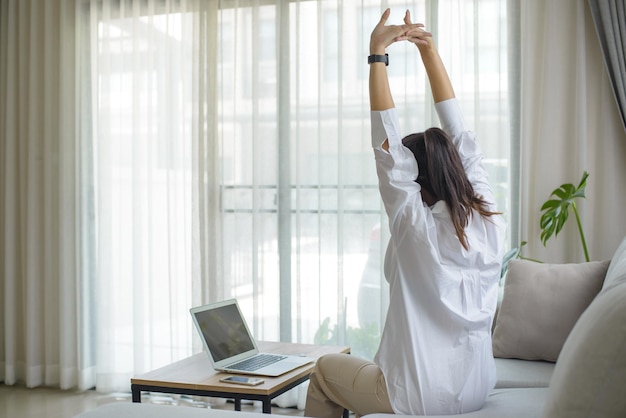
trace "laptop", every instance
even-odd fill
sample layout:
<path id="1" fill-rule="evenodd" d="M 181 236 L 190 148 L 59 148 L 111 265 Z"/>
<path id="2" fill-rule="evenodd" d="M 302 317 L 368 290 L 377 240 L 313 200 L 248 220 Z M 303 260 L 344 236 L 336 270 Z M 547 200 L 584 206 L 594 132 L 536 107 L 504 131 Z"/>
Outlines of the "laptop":
<path id="1" fill-rule="evenodd" d="M 232 299 L 192 308 L 189 310 L 214 369 L 225 372 L 258 375 L 263 376 L 279 376 L 315 360 L 309 357 L 270 353 L 261 353 L 242 315 L 236 299 Z"/>

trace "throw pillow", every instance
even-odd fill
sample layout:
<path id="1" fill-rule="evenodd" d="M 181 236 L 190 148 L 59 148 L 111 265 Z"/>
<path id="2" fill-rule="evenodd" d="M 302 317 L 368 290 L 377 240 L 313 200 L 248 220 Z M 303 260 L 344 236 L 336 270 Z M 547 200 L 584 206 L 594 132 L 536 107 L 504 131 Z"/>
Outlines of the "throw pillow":
<path id="1" fill-rule="evenodd" d="M 540 263 L 524 260 L 512 260 L 509 265 L 504 287 L 504 293 L 493 336 L 493 351 L 495 357 L 534 360 L 556 361 L 566 339 L 577 320 L 601 289 L 609 265 L 609 261 L 574 264 L 552 264 Z"/>

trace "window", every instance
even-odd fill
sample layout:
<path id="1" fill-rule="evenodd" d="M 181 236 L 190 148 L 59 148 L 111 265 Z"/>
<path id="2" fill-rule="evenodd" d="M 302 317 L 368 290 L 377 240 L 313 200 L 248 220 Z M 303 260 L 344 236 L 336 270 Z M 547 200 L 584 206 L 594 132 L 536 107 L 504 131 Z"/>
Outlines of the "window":
<path id="1" fill-rule="evenodd" d="M 84 203 L 86 259 L 93 261 L 93 290 L 97 308 L 98 350 L 103 359 L 103 374 L 116 375 L 126 384 L 128 373 L 142 372 L 190 354 L 194 331 L 187 311 L 192 305 L 236 296 L 257 339 L 349 344 L 353 353 L 372 358 L 377 346 L 389 298 L 381 266 L 388 236 L 387 224 L 379 195 L 369 136 L 367 47 L 371 30 L 380 17 L 381 2 L 291 1 L 129 1 L 85 0 L 84 7 L 81 77 Z M 485 154 L 501 211 L 509 210 L 508 82 L 506 75 L 506 2 L 502 0 L 415 2 L 389 0 L 395 22 L 408 6 L 416 16 L 424 16 L 434 33 L 463 107 L 467 126 L 476 130 Z M 422 130 L 437 123 L 424 73 L 413 45 L 399 44 L 390 46 L 390 84 L 405 132 Z M 194 219 L 211 222 L 211 228 L 197 229 Z"/>

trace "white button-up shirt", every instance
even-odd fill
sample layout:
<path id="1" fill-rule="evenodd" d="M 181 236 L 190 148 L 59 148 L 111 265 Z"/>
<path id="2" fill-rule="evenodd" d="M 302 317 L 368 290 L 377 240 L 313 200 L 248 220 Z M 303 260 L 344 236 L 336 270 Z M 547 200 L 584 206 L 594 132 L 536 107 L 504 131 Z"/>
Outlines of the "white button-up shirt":
<path id="1" fill-rule="evenodd" d="M 395 109 L 371 112 L 372 145 L 374 149 L 381 196 L 388 216 L 391 235 L 385 258 L 384 271 L 390 286 L 390 303 L 380 345 L 375 360 L 385 375 L 390 402 L 397 414 L 431 415 L 464 413 L 480 409 L 495 384 L 496 376 L 490 330 L 496 307 L 500 269 L 504 251 L 505 223 L 501 215 L 484 218 L 474 211 L 465 230 L 469 249 L 465 249 L 459 241 L 445 202 L 441 200 L 429 208 L 422 200 L 419 183 L 414 182 L 418 174 L 417 162 L 412 152 L 402 145 L 398 117 Z M 495 201 L 482 160 L 482 155 L 472 133 L 464 129 L 460 106 L 455 98 L 435 104 L 441 124 L 458 149 L 467 175 L 476 193 L 489 203 L 489 209 L 495 212 Z M 382 149 L 384 140 L 388 139 L 389 151 Z"/>

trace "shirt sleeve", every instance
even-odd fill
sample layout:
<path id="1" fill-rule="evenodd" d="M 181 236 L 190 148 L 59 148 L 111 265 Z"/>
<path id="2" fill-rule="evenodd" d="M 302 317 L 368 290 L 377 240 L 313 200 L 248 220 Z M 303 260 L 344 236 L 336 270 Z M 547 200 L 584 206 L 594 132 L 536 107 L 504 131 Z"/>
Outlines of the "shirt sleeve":
<path id="1" fill-rule="evenodd" d="M 467 176 L 473 187 L 475 192 L 483 198 L 490 206 L 490 210 L 495 210 L 495 199 L 488 178 L 488 173 L 483 161 L 483 154 L 475 138 L 474 132 L 465 129 L 461 109 L 457 99 L 453 98 L 440 102 L 435 105 L 436 110 L 440 119 L 441 127 L 451 139 L 459 153 Z"/>
<path id="2" fill-rule="evenodd" d="M 382 111 L 371 111 L 372 145 L 375 157 L 381 197 L 392 226 L 399 219 L 398 215 L 412 208 L 418 212 L 423 211 L 420 191 L 421 187 L 415 180 L 418 174 L 417 162 L 411 151 L 402 144 L 402 137 L 400 132 L 398 116 L 395 108 Z M 381 147 L 386 138 L 388 142 L 388 152 Z M 419 214 L 415 213 L 410 215 L 405 212 L 405 217 L 415 218 Z"/>
<path id="3" fill-rule="evenodd" d="M 401 144 L 399 121 L 395 108 L 391 108 L 383 111 L 371 111 L 371 124 L 372 146 L 374 148 L 380 148 L 386 139 L 388 139 L 390 145 L 395 144 Z"/>

